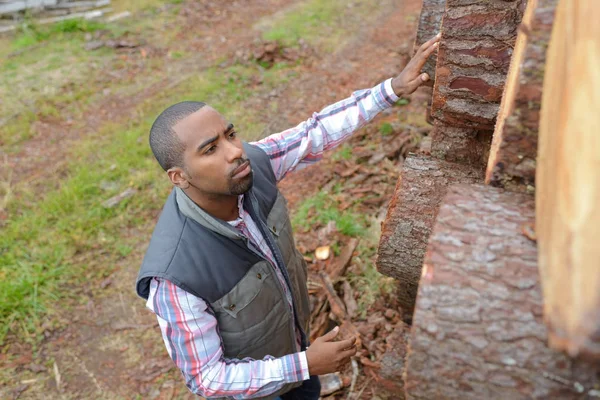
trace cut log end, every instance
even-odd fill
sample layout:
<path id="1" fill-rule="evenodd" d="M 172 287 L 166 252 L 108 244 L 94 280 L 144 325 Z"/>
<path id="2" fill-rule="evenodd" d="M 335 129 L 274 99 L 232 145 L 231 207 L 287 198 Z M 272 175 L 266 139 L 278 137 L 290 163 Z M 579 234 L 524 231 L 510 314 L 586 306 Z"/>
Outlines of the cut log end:
<path id="1" fill-rule="evenodd" d="M 406 320 L 411 320 L 424 256 L 431 229 L 433 226 L 438 209 L 449 185 L 459 183 L 475 183 L 483 181 L 483 170 L 469 166 L 451 163 L 423 156 L 410 155 L 404 163 L 403 170 L 388 210 L 387 218 L 383 225 L 376 264 L 379 271 L 398 280 L 400 288 L 398 298 Z"/>

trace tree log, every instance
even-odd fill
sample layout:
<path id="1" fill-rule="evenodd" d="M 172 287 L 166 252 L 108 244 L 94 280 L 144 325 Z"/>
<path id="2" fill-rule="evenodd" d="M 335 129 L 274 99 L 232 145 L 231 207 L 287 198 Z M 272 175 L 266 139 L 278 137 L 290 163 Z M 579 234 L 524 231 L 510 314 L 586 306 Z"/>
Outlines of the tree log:
<path id="1" fill-rule="evenodd" d="M 440 205 L 449 185 L 459 183 L 470 183 L 483 182 L 483 171 L 470 166 L 450 163 L 423 156 L 409 155 L 404 164 L 402 173 L 389 206 L 387 216 L 382 228 L 376 264 L 379 272 L 399 280 L 399 303 L 402 308 L 404 320 L 411 320 L 427 242 Z"/>
<path id="2" fill-rule="evenodd" d="M 530 191 L 534 186 L 541 101 L 547 49 L 551 34 L 555 11 L 558 0 L 529 0 L 518 36 L 496 125 L 486 176 L 486 183 L 516 191 Z"/>
<path id="3" fill-rule="evenodd" d="M 446 12 L 444 16 L 442 28 L 443 35 L 440 44 L 436 72 L 436 79 L 433 96 L 432 113 L 434 118 L 450 126 L 473 128 L 481 130 L 493 130 L 500 103 L 517 33 L 517 28 L 520 23 L 524 9 L 524 0 L 495 1 L 481 0 L 447 0 Z"/>
<path id="4" fill-rule="evenodd" d="M 597 68 L 600 63 L 600 24 L 596 18 L 600 13 L 600 4 L 597 0 L 561 1 L 558 6 L 547 59 L 540 126 L 539 165 L 537 170 L 536 231 L 539 241 L 539 265 L 543 286 L 545 303 L 544 314 L 550 333 L 550 346 L 565 350 L 573 356 L 580 354 L 600 361 L 600 216 L 600 75 Z"/>
<path id="5" fill-rule="evenodd" d="M 423 0 L 423 1 L 414 49 L 415 54 L 419 47 L 440 32 L 442 19 L 445 9 L 446 0 Z M 425 72 L 430 76 L 430 80 L 423 85 L 433 86 L 435 79 L 435 72 L 437 56 L 437 50 L 427 61 L 422 71 Z"/>
<path id="6" fill-rule="evenodd" d="M 427 250 L 410 339 L 405 387 L 409 399 L 578 399 L 591 398 L 600 383 L 600 365 L 574 359 L 551 349 L 546 344 L 547 334 L 542 315 L 543 306 L 538 274 L 536 244 L 522 233 L 522 228 L 535 220 L 534 200 L 532 196 L 481 185 L 457 185 L 450 188 L 441 208 Z"/>
<path id="7" fill-rule="evenodd" d="M 446 161 L 473 165 L 478 168 L 485 169 L 489 155 L 489 150 L 491 145 L 493 132 L 490 130 L 479 130 L 471 128 L 457 127 L 449 126 L 443 122 L 439 121 L 434 121 L 434 127 L 431 134 L 432 138 L 431 151 L 432 156 Z"/>

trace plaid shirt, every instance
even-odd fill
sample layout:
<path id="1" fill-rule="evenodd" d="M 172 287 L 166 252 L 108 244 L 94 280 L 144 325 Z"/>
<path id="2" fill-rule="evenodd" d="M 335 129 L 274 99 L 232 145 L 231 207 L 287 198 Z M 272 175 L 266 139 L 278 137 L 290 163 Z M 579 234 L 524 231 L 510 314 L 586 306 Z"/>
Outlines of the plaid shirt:
<path id="1" fill-rule="evenodd" d="M 183 374 L 188 387 L 193 393 L 206 397 L 230 397 L 236 399 L 245 399 L 267 396 L 277 391 L 285 384 L 309 379 L 308 365 L 305 352 L 299 352 L 278 358 L 267 356 L 260 360 L 246 359 L 241 360 L 224 358 L 215 316 L 203 300 L 188 293 L 166 280 L 154 278 L 151 284 L 147 307 L 156 314 L 168 353 Z M 393 93 L 390 79 L 373 88 L 354 92 L 351 97 L 329 106 L 297 126 L 252 143 L 264 150 L 269 157 L 278 182 L 290 172 L 307 166 L 321 159 L 324 151 L 334 148 L 346 140 L 350 135 L 383 110 L 392 106 L 399 98 Z M 250 215 L 243 209 L 240 196 L 240 212 L 238 220 L 229 222 L 248 238 L 251 244 L 265 256 L 276 268 L 278 278 L 285 289 L 288 302 L 292 308 L 292 296 L 272 253 Z"/>

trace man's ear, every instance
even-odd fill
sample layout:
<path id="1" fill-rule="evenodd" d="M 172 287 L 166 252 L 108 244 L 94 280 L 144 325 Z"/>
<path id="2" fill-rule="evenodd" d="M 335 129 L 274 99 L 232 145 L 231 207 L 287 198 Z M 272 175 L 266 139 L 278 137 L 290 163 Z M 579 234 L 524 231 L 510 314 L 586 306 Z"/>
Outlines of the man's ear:
<path id="1" fill-rule="evenodd" d="M 187 189 L 190 185 L 187 179 L 187 175 L 183 169 L 179 167 L 173 167 L 167 171 L 169 178 L 174 185 L 182 189 Z"/>

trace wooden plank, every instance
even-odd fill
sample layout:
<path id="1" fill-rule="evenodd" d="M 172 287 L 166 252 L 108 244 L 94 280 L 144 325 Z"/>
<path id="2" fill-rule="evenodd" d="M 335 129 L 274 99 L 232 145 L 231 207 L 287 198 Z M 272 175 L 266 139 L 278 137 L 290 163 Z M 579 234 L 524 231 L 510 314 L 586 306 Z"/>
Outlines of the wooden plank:
<path id="1" fill-rule="evenodd" d="M 554 348 L 566 350 L 572 356 L 581 355 L 600 360 L 600 111 L 600 24 L 597 19 L 600 14 L 600 2 L 593 0 L 570 1 L 561 0 L 557 9 L 547 60 L 542 106 L 536 180 L 537 206 L 536 230 L 539 247 L 539 265 L 543 285 L 545 305 L 544 311 L 550 334 L 550 343 Z"/>
<path id="2" fill-rule="evenodd" d="M 102 7 L 107 6 L 111 4 L 111 0 L 103 0 L 87 1 L 83 0 L 81 1 L 72 1 L 60 2 L 54 5 L 49 7 L 55 9 L 86 9 Z"/>
<path id="3" fill-rule="evenodd" d="M 58 0 L 16 0 L 14 1 L 4 2 L 0 2 L 0 15 L 13 13 L 33 8 L 43 8 L 41 7 L 56 5 L 58 2 Z"/>
<path id="4" fill-rule="evenodd" d="M 94 10 L 83 12 L 78 13 L 74 13 L 63 16 L 53 17 L 36 20 L 36 24 L 43 25 L 50 24 L 66 20 L 80 18 L 88 20 L 99 18 L 112 11 L 112 8 L 103 8 L 105 9 Z M 19 24 L 12 24 L 4 27 L 0 27 L 0 34 L 13 31 L 18 28 Z"/>
<path id="5" fill-rule="evenodd" d="M 534 190 L 540 111 L 547 49 L 551 34 L 555 11 L 558 0 L 530 0 L 520 28 L 495 129 L 486 175 L 486 183 L 516 191 L 530 191 Z"/>
<path id="6" fill-rule="evenodd" d="M 547 330 L 543 320 L 543 304 L 538 273 L 536 244 L 521 232 L 523 227 L 533 223 L 535 215 L 533 196 L 481 185 L 458 185 L 450 188 L 441 208 L 427 249 L 408 349 L 405 386 L 409 399 L 514 400 L 537 399 L 592 399 L 600 384 L 600 367 L 598 363 L 576 360 L 547 346 Z"/>

